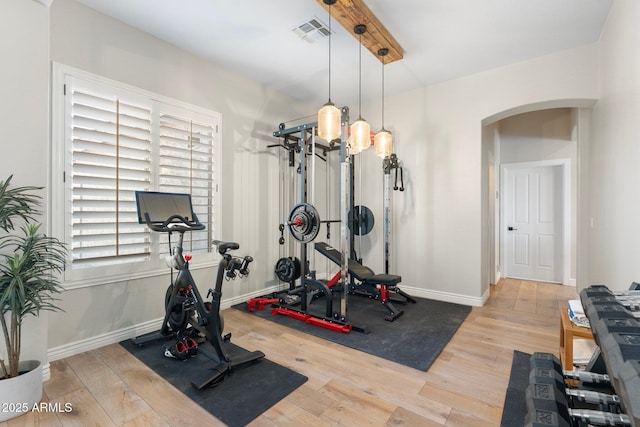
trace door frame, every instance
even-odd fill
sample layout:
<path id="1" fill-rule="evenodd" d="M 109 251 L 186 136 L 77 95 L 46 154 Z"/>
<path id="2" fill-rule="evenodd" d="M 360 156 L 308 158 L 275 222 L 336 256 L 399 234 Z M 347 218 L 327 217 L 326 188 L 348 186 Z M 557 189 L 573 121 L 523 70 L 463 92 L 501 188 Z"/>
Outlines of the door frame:
<path id="1" fill-rule="evenodd" d="M 505 188 L 506 184 L 505 175 L 508 169 L 513 170 L 527 168 L 557 166 L 561 166 L 562 188 L 563 193 L 562 214 L 562 255 L 558 258 L 562 265 L 562 285 L 571 285 L 570 271 L 571 261 L 571 250 L 570 246 L 571 236 L 571 201 L 572 197 L 571 190 L 572 186 L 571 179 L 571 159 L 567 158 L 555 159 L 538 161 L 505 163 L 500 164 L 500 195 L 505 194 Z M 506 207 L 504 201 L 504 197 L 500 197 L 500 219 L 499 223 L 500 247 L 500 262 L 502 277 L 507 277 L 506 272 L 504 270 L 506 255 L 505 254 L 506 240 L 507 236 L 505 219 L 506 215 Z"/>

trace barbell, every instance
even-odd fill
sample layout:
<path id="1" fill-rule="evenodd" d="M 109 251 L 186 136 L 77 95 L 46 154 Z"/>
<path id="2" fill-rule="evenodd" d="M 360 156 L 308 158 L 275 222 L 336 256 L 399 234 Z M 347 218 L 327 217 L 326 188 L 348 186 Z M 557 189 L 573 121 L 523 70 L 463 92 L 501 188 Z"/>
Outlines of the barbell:
<path id="1" fill-rule="evenodd" d="M 292 237 L 296 240 L 302 243 L 308 243 L 312 241 L 317 237 L 322 223 L 341 222 L 338 220 L 330 220 L 322 221 L 316 208 L 312 205 L 308 203 L 300 203 L 292 208 L 289 214 L 286 224 Z M 373 229 L 374 221 L 373 212 L 365 206 L 355 206 L 348 214 L 348 225 L 355 235 L 366 235 Z"/>

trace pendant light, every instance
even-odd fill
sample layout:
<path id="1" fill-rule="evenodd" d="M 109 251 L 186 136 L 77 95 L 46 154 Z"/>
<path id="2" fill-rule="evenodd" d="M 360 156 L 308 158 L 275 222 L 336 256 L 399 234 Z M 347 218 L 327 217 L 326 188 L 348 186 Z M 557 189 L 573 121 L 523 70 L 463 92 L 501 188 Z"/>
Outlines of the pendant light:
<path id="1" fill-rule="evenodd" d="M 362 59 L 361 55 L 362 47 L 362 36 L 366 31 L 366 25 L 362 24 L 354 26 L 354 32 L 359 35 L 359 109 L 358 111 L 359 115 L 357 120 L 353 122 L 350 128 L 350 145 L 354 153 L 359 153 L 368 148 L 371 144 L 371 131 L 369 123 L 361 117 L 361 100 L 362 96 L 361 92 L 362 78 L 362 65 L 361 63 Z"/>
<path id="2" fill-rule="evenodd" d="M 382 126 L 380 131 L 374 136 L 374 146 L 376 155 L 382 158 L 385 158 L 390 156 L 392 152 L 392 134 L 384 128 L 384 67 L 385 65 L 384 58 L 389 52 L 387 48 L 382 48 L 378 50 L 378 55 L 381 56 L 382 68 Z"/>
<path id="3" fill-rule="evenodd" d="M 322 0 L 328 6 L 329 12 L 329 69 L 328 73 L 329 77 L 329 96 L 328 101 L 318 112 L 317 123 L 318 121 L 318 137 L 328 142 L 330 142 L 340 137 L 341 129 L 341 112 L 331 101 L 331 5 L 335 4 L 337 0 Z"/>

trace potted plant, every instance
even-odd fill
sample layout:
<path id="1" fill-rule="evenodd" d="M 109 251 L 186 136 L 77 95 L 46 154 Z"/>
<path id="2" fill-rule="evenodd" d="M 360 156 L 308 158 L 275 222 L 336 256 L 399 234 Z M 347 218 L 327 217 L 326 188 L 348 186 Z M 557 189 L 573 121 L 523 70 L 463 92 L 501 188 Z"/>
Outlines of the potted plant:
<path id="1" fill-rule="evenodd" d="M 64 244 L 55 238 L 46 236 L 39 231 L 40 225 L 37 221 L 41 199 L 35 192 L 42 188 L 29 186 L 19 187 L 11 187 L 12 175 L 5 181 L 0 182 L 0 322 L 4 339 L 4 353 L 0 350 L 0 400 L 5 406 L 0 413 L 0 421 L 19 415 L 32 409 L 32 406 L 40 401 L 42 394 L 42 367 L 40 361 L 20 361 L 23 318 L 29 315 L 38 316 L 41 310 L 61 310 L 55 304 L 54 294 L 61 292 L 59 274 L 64 268 L 67 252 Z M 24 382 L 29 389 L 20 391 Z M 9 394 L 3 397 L 6 390 Z"/>

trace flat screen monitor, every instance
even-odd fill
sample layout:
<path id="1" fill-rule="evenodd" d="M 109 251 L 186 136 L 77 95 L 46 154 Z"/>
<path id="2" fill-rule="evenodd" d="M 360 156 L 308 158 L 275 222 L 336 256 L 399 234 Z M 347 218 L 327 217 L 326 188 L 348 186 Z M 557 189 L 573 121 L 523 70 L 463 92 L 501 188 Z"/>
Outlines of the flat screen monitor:
<path id="1" fill-rule="evenodd" d="M 138 217 L 139 224 L 146 224 L 145 212 L 148 216 L 149 220 L 152 224 L 161 224 L 174 215 L 179 215 L 184 218 L 190 223 L 197 221 L 192 207 L 191 194 L 156 192 L 135 191 Z M 175 219 L 176 223 L 179 220 Z"/>

